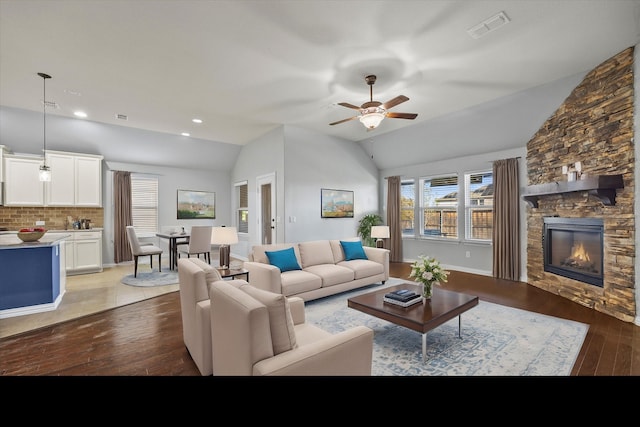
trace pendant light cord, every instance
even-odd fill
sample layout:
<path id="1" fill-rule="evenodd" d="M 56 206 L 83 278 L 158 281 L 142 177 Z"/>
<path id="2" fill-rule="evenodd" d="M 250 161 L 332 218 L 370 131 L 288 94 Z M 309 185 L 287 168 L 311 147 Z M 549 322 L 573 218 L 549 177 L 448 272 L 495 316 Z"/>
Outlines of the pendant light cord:
<path id="1" fill-rule="evenodd" d="M 51 76 L 47 74 L 43 73 L 38 73 L 39 76 L 43 78 L 43 150 L 44 166 L 46 166 L 46 79 L 51 78 Z"/>

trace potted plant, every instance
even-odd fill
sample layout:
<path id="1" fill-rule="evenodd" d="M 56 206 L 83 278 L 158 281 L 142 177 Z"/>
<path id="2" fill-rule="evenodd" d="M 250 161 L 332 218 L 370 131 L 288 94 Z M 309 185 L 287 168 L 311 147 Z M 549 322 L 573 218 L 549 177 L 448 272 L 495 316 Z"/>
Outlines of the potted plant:
<path id="1" fill-rule="evenodd" d="M 377 225 L 382 225 L 383 221 L 379 214 L 367 214 L 360 219 L 358 225 L 357 231 L 357 235 L 361 237 L 363 245 L 373 247 L 375 246 L 375 240 L 371 236 L 371 227 Z"/>

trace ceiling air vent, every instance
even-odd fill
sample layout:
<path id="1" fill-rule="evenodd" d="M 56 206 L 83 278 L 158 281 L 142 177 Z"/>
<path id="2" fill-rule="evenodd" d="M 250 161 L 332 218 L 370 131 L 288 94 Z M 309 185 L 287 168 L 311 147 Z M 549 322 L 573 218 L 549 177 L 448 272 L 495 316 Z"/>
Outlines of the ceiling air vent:
<path id="1" fill-rule="evenodd" d="M 122 120 L 126 120 L 124 121 L 128 120 L 128 116 L 123 114 L 116 114 L 116 118 Z"/>
<path id="2" fill-rule="evenodd" d="M 468 33 L 472 38 L 477 39 L 497 29 L 510 22 L 509 18 L 508 18 L 504 12 L 501 12 L 487 19 L 473 27 L 467 30 Z"/>
<path id="3" fill-rule="evenodd" d="M 49 108 L 60 109 L 60 106 L 54 101 L 44 101 L 43 103 L 46 108 Z"/>

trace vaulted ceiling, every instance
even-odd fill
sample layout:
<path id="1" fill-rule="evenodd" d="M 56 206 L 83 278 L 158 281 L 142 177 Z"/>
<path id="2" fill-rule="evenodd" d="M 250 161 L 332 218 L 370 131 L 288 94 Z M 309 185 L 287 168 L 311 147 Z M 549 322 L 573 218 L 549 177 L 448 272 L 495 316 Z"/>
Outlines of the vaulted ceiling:
<path id="1" fill-rule="evenodd" d="M 242 145 L 280 125 L 289 124 L 354 141 L 360 141 L 594 68 L 605 60 L 640 41 L 640 0 L 507 1 L 315 0 L 286 1 L 202 0 L 120 1 L 0 0 L 0 105 L 42 112 L 42 79 L 36 74 L 43 71 L 53 77 L 47 81 L 47 100 L 56 104 L 46 112 L 71 118 L 76 110 L 86 111 L 88 120 L 179 135 L 186 131 L 194 138 Z M 374 100 L 384 102 L 403 94 L 410 99 L 391 110 L 419 114 L 415 120 L 386 118 L 377 129 L 368 132 L 357 119 L 330 127 L 329 123 L 355 116 L 358 111 L 338 105 L 341 101 L 359 106 L 371 96 L 364 76 L 375 73 Z M 474 28 L 478 39 L 467 31 Z"/>

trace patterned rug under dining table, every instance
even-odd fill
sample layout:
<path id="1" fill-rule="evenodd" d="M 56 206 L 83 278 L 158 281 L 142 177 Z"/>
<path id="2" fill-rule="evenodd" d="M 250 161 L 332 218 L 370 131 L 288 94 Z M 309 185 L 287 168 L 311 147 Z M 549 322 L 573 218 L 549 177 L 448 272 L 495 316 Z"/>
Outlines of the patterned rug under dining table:
<path id="1" fill-rule="evenodd" d="M 422 334 L 422 357 L 425 362 L 427 351 L 427 332 L 458 316 L 459 324 L 458 335 L 461 339 L 461 314 L 478 305 L 479 297 L 434 287 L 431 299 L 414 304 L 407 308 L 384 302 L 384 295 L 395 290 L 406 289 L 420 292 L 418 284 L 404 283 L 395 286 L 359 295 L 348 299 L 348 307 L 370 315 L 413 330 Z"/>

